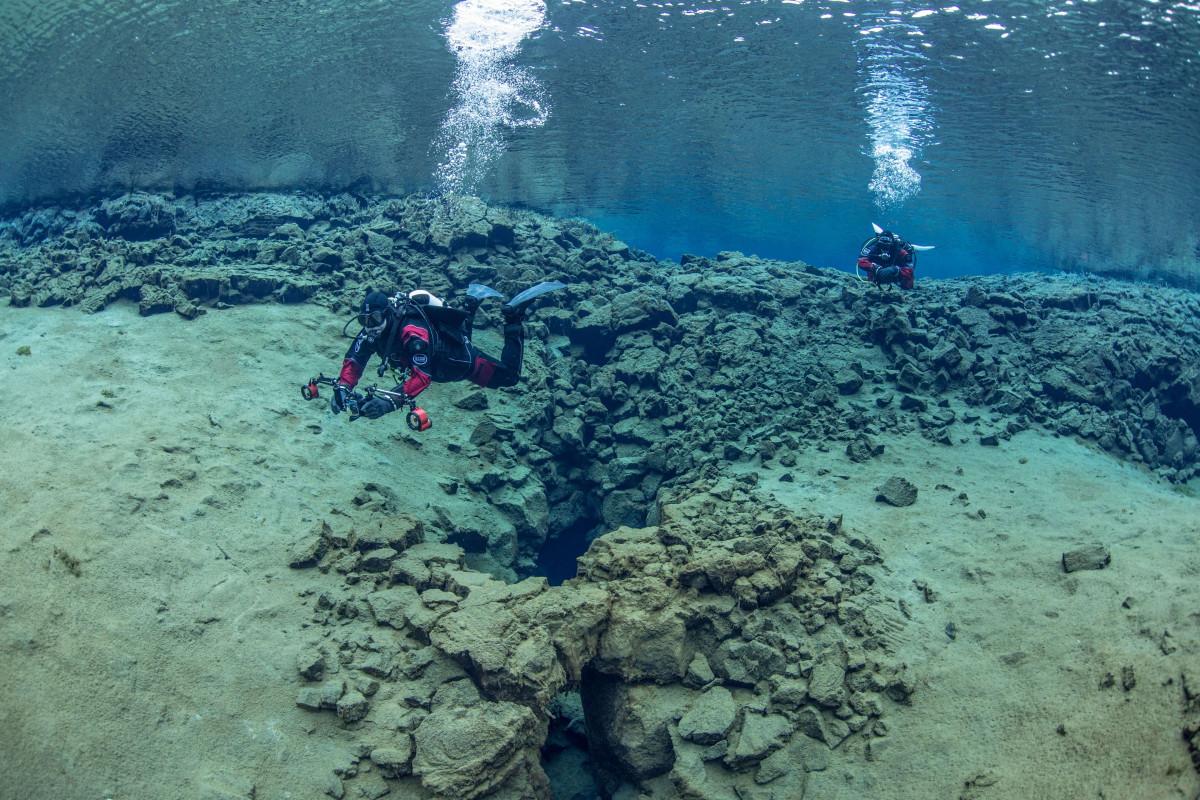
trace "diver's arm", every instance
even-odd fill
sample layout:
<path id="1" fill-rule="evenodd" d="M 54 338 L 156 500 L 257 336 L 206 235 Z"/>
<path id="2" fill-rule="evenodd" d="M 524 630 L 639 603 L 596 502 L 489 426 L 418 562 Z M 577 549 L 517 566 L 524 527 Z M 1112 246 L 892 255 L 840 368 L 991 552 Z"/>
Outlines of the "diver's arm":
<path id="1" fill-rule="evenodd" d="M 414 398 L 428 387 L 432 381 L 431 376 L 417 368 L 413 367 L 409 376 L 404 382 L 400 388 L 409 399 Z"/>
<path id="2" fill-rule="evenodd" d="M 368 362 L 375 351 L 375 344 L 370 339 L 365 332 L 361 332 L 355 339 L 346 354 L 338 380 L 342 384 L 352 388 L 357 385 Z"/>
<path id="3" fill-rule="evenodd" d="M 411 373 L 402 386 L 403 393 L 410 398 L 414 398 L 428 387 L 432 381 L 431 375 L 425 371 L 431 357 L 431 336 L 425 327 L 410 323 L 402 329 L 400 336 L 401 344 L 411 366 Z"/>
<path id="4" fill-rule="evenodd" d="M 878 243 L 876 237 L 871 237 L 862 247 L 859 254 L 860 262 L 865 259 L 873 263 L 878 255 Z"/>

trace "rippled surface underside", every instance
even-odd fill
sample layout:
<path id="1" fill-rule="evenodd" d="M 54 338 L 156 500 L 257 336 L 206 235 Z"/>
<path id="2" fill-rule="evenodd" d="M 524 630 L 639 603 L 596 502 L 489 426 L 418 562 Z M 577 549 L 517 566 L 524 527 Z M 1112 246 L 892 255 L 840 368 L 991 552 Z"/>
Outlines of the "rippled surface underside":
<path id="1" fill-rule="evenodd" d="M 1200 5 L 1176 2 L 971 2 L 930 6 L 906 2 L 541 2 L 537 0 L 306 3 L 10 2 L 0 5 L 0 96 L 6 97 L 0 128 L 0 205 L 17 206 L 69 195 L 127 188 L 336 188 L 358 185 L 386 191 L 437 190 L 477 192 L 493 200 L 586 216 L 659 255 L 734 249 L 841 266 L 877 221 L 939 248 L 921 260 L 926 276 L 1035 267 L 1110 269 L 1195 281 L 1200 240 Z"/>

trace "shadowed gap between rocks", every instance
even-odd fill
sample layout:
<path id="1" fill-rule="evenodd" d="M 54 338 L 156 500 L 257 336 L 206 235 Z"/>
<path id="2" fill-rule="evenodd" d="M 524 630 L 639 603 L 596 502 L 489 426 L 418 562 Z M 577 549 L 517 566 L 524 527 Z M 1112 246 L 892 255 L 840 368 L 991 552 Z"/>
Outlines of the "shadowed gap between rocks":
<path id="1" fill-rule="evenodd" d="M 541 749 L 541 762 L 551 786 L 552 796 L 556 800 L 601 800 L 604 796 L 599 788 L 593 754 L 588 737 L 580 693 L 576 691 L 564 691 L 555 697 L 550 706 L 551 716 L 546 740 Z"/>
<path id="2" fill-rule="evenodd" d="M 530 575 L 545 577 L 550 585 L 557 586 L 577 575 L 577 558 L 585 553 L 602 526 L 602 519 L 594 513 L 579 518 L 558 533 L 548 536 L 538 556 L 535 569 Z"/>

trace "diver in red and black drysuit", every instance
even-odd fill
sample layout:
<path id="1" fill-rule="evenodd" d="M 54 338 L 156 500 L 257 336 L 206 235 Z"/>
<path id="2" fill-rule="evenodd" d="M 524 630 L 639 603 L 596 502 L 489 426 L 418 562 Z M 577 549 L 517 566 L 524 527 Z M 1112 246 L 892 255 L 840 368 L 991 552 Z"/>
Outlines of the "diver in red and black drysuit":
<path id="1" fill-rule="evenodd" d="M 877 285 L 897 284 L 903 289 L 912 289 L 915 281 L 914 247 L 893 232 L 883 230 L 868 240 L 861 248 L 857 264 L 858 268 L 865 272 L 869 281 Z"/>
<path id="2" fill-rule="evenodd" d="M 451 308 L 429 292 L 422 289 L 390 297 L 379 291 L 368 292 L 357 318 L 362 328 L 347 351 L 331 402 L 334 414 L 345 410 L 369 360 L 376 354 L 382 359 L 381 375 L 389 369 L 408 370 L 408 377 L 390 391 L 412 400 L 434 382 L 468 380 L 482 387 L 495 388 L 516 385 L 521 374 L 524 339 L 523 321 L 530 304 L 537 296 L 565 286 L 555 280 L 539 284 L 518 294 L 502 307 L 504 346 L 498 359 L 478 349 L 471 341 L 475 312 L 483 299 L 502 296 L 488 287 L 472 283 L 462 308 Z M 374 419 L 398 409 L 400 405 L 387 394 L 375 394 L 357 407 L 360 415 Z"/>

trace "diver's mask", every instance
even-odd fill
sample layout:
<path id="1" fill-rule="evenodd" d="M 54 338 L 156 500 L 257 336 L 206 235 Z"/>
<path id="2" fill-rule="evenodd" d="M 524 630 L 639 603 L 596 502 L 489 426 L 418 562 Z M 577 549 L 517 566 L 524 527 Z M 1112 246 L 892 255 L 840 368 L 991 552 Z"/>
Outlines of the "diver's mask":
<path id="1" fill-rule="evenodd" d="M 372 312 L 364 322 L 363 327 L 363 331 L 369 341 L 373 341 L 381 335 L 387 324 L 387 320 L 386 315 L 382 312 Z"/>
<path id="2" fill-rule="evenodd" d="M 388 297 L 382 292 L 374 291 L 369 293 L 364 301 L 360 312 L 356 317 L 368 341 L 374 341 L 382 334 L 393 315 L 393 306 Z"/>

